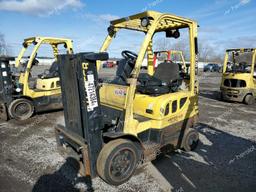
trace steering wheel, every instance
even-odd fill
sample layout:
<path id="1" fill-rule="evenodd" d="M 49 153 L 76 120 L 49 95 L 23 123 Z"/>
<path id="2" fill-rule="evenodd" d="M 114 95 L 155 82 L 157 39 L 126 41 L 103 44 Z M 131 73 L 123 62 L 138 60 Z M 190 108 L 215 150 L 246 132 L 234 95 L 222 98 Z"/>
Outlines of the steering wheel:
<path id="1" fill-rule="evenodd" d="M 138 56 L 137 54 L 133 52 L 128 50 L 123 50 L 125 51 L 122 51 L 121 55 L 127 60 L 129 60 L 136 61 L 136 60 Z"/>

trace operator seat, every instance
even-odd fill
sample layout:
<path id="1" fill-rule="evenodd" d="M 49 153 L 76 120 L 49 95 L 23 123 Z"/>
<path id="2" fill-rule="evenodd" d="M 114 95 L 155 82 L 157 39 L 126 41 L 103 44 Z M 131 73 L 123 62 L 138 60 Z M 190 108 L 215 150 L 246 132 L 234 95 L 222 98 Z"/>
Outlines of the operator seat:
<path id="1" fill-rule="evenodd" d="M 109 82 L 112 84 L 123 85 L 127 85 L 127 84 L 126 80 L 130 77 L 131 73 L 134 68 L 135 64 L 136 63 L 130 60 L 124 59 L 122 59 L 118 61 L 117 66 L 118 66 L 116 72 L 116 76 L 113 81 Z"/>
<path id="2" fill-rule="evenodd" d="M 155 71 L 154 75 L 150 76 L 149 74 L 145 73 L 140 74 L 138 78 L 140 85 L 137 86 L 137 91 L 144 94 L 153 95 L 158 96 L 156 95 L 166 94 L 172 92 L 176 92 L 181 84 L 182 84 L 182 80 L 180 74 L 179 65 L 172 62 L 164 62 L 160 64 L 159 64 Z"/>
<path id="3" fill-rule="evenodd" d="M 43 79 L 47 79 L 52 78 L 59 77 L 58 69 L 58 65 L 56 61 L 54 61 L 49 70 L 47 70 L 43 73 L 38 75 L 39 78 Z"/>

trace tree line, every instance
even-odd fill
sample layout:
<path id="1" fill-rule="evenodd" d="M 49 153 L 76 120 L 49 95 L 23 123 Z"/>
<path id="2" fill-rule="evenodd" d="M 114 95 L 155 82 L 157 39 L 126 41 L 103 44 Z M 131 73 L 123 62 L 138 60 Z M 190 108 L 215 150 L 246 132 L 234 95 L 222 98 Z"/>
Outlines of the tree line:
<path id="1" fill-rule="evenodd" d="M 7 54 L 7 47 L 4 36 L 1 32 L 0 35 L 0 56 L 6 56 Z"/>
<path id="2" fill-rule="evenodd" d="M 156 45 L 154 49 L 158 51 L 163 50 L 178 50 L 182 51 L 185 58 L 185 60 L 189 60 L 190 57 L 188 40 L 184 39 L 183 39 L 176 41 L 170 41 L 169 39 L 163 38 L 161 38 L 156 40 Z M 199 43 L 198 47 L 199 49 L 199 61 L 204 62 L 215 62 L 222 63 L 223 61 L 223 54 L 218 53 L 215 47 L 206 42 L 204 43 Z"/>

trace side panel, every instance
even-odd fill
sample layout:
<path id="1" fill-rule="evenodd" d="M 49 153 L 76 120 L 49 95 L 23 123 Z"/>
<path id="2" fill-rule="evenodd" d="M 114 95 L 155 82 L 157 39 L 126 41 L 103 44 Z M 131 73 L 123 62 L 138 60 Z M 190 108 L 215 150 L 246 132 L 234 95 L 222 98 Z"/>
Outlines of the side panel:
<path id="1" fill-rule="evenodd" d="M 54 110 L 63 109 L 62 98 L 61 99 L 61 94 L 57 94 L 57 95 L 46 96 L 33 99 L 34 107 L 35 105 L 36 112 L 40 112 Z"/>
<path id="2" fill-rule="evenodd" d="M 138 137 L 143 143 L 152 142 L 160 144 L 159 146 L 162 147 L 169 144 L 173 145 L 174 148 L 178 148 L 182 147 L 182 141 L 184 136 L 187 129 L 195 126 L 197 122 L 198 116 L 199 115 L 196 115 L 192 117 L 184 120 L 183 121 L 179 121 L 173 124 L 168 126 L 161 129 L 151 128 L 144 131 L 138 134 Z"/>
<path id="3" fill-rule="evenodd" d="M 100 95 L 101 103 L 108 106 L 115 108 L 121 109 L 125 109 L 125 104 L 128 87 L 126 86 L 111 84 L 103 84 L 101 88 L 100 89 Z"/>

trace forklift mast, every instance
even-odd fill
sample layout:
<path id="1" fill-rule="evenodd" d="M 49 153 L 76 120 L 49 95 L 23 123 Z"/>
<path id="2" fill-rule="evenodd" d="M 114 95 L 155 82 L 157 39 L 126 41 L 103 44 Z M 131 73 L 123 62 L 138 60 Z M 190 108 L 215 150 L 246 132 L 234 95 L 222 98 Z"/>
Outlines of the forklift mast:
<path id="1" fill-rule="evenodd" d="M 14 58 L 10 57 L 0 57 L 0 91 L 0 100 L 5 102 L 8 101 L 10 96 L 11 96 L 12 92 L 12 88 L 13 88 L 12 84 L 11 71 L 9 62 L 12 60 L 14 60 Z"/>
<path id="2" fill-rule="evenodd" d="M 92 178 L 96 176 L 96 168 L 95 163 L 89 163 L 92 162 L 96 162 L 103 144 L 102 137 L 103 121 L 103 117 L 99 99 L 99 94 L 98 77 L 96 63 L 97 59 L 102 61 L 108 59 L 108 53 L 80 53 L 75 55 L 59 55 L 58 60 L 60 76 L 65 120 L 65 127 L 59 126 L 56 127 L 56 132 L 57 140 L 60 145 L 67 144 L 73 148 L 77 152 L 81 152 L 83 156 L 83 162 L 85 166 L 85 174 L 92 177 Z"/>
<path id="3" fill-rule="evenodd" d="M 12 98 L 13 88 L 11 71 L 10 66 L 10 61 L 16 60 L 12 57 L 0 57 L 0 104 L 0 119 L 7 120 L 7 115 L 6 110 L 7 110 L 4 104 L 4 103 L 8 103 L 11 102 Z"/>

